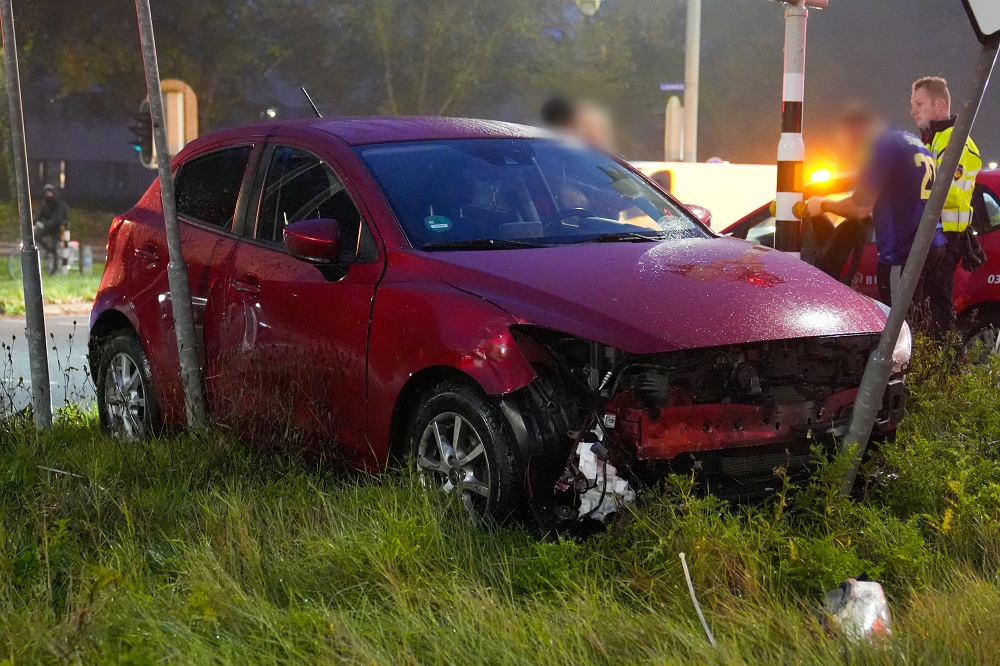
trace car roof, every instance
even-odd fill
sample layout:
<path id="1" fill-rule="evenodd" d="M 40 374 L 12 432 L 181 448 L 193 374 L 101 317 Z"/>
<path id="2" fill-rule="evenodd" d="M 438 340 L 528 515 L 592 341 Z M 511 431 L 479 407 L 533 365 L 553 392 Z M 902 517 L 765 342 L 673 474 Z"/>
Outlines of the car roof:
<path id="1" fill-rule="evenodd" d="M 1000 169 L 996 170 L 982 170 L 977 178 L 977 182 L 988 187 L 996 192 L 1000 192 Z"/>
<path id="2" fill-rule="evenodd" d="M 496 138 L 550 138 L 556 136 L 551 132 L 541 128 L 500 121 L 463 118 L 406 116 L 370 116 L 366 117 L 349 117 L 315 118 L 283 121 L 228 129 L 198 138 L 198 144 L 212 143 L 222 139 L 240 138 L 250 135 L 265 135 L 279 132 L 283 129 L 316 130 L 333 136 L 352 146 L 379 143 L 457 139 Z"/>

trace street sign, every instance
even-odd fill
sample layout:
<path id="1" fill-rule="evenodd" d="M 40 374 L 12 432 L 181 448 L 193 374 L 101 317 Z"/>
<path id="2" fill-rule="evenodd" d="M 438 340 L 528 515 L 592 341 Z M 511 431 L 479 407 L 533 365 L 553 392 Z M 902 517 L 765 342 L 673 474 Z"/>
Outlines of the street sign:
<path id="1" fill-rule="evenodd" d="M 681 82 L 667 82 L 660 84 L 660 91 L 667 93 L 681 93 L 685 91 L 685 83 Z"/>
<path id="2" fill-rule="evenodd" d="M 996 0 L 963 0 L 966 8 L 980 41 L 984 44 L 1000 39 L 1000 3 Z"/>

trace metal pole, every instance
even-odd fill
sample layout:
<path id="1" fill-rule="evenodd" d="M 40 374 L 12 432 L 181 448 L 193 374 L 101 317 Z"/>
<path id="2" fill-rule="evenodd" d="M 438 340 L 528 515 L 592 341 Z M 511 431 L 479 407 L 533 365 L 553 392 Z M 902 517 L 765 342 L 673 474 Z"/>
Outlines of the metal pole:
<path id="1" fill-rule="evenodd" d="M 780 250 L 792 252 L 799 251 L 801 243 L 801 223 L 794 213 L 794 206 L 803 200 L 803 171 L 805 148 L 803 137 L 804 93 L 808 10 L 796 0 L 796 4 L 785 4 L 785 40 L 782 119 L 782 132 L 778 150 L 776 209 L 776 228 L 775 247 Z"/>
<path id="2" fill-rule="evenodd" d="M 675 96 L 671 96 L 666 104 L 665 127 L 665 161 L 670 162 L 681 161 L 683 138 L 683 108 L 679 98 Z"/>
<path id="3" fill-rule="evenodd" d="M 687 47 L 685 67 L 684 126 L 684 162 L 697 162 L 699 105 L 700 58 L 701 50 L 702 0 L 688 0 L 687 29 Z"/>
<path id="4" fill-rule="evenodd" d="M 899 284 L 898 292 L 877 349 L 873 352 L 865 371 L 854 408 L 850 426 L 842 445 L 841 452 L 848 452 L 857 445 L 856 452 L 850 468 L 845 472 L 841 489 L 845 495 L 852 489 L 891 375 L 892 367 L 892 355 L 924 265 L 952 183 L 950 175 L 956 173 L 997 59 L 999 42 L 984 46 L 975 68 L 970 88 L 952 134 Z"/>
<path id="5" fill-rule="evenodd" d="M 204 426 L 207 420 L 200 355 L 197 345 L 187 267 L 183 257 L 180 233 L 177 218 L 175 197 L 166 132 L 164 107 L 149 0 L 136 0 L 136 6 L 142 51 L 157 160 L 169 258 L 167 269 L 183 391 L 188 427 L 197 428 Z"/>
<path id="6" fill-rule="evenodd" d="M 52 424 L 52 413 L 39 255 L 34 239 L 22 102 L 12 4 L 12 0 L 0 0 L 0 21 L 2 28 L 4 59 L 9 106 L 14 166 L 22 242 L 21 251 L 22 273 L 26 321 L 26 336 L 29 354 L 31 390 L 34 424 L 39 431 L 48 430 Z"/>

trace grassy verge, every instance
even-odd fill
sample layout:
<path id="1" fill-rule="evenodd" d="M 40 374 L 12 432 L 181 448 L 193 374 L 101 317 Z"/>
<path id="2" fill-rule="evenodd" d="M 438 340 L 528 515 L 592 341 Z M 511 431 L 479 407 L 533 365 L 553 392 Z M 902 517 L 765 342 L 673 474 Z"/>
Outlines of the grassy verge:
<path id="1" fill-rule="evenodd" d="M 101 437 L 90 417 L 65 412 L 53 433 L 37 438 L 24 423 L 0 429 L 0 645 L 7 662 L 245 663 L 808 664 L 994 663 L 1000 647 L 1000 461 L 999 366 L 956 369 L 949 360 L 925 351 L 917 364 L 910 413 L 897 443 L 886 448 L 862 499 L 847 501 L 835 496 L 840 463 L 831 460 L 807 488 L 787 488 L 771 502 L 745 509 L 694 496 L 686 479 L 673 479 L 607 532 L 584 542 L 541 542 L 517 527 L 484 532 L 469 525 L 451 498 L 427 492 L 405 474 L 375 480 L 341 476 L 282 451 L 253 451 L 218 434 L 125 445 Z M 865 572 L 884 582 L 896 618 L 895 637 L 883 645 L 852 645 L 824 628 L 813 608 L 843 577 Z M 687 595 L 678 558 L 685 551 L 719 649 L 709 648 Z"/>
<path id="2" fill-rule="evenodd" d="M 93 303 L 99 285 L 104 266 L 103 264 L 95 264 L 89 276 L 76 273 L 52 276 L 43 275 L 43 297 L 46 304 L 68 305 Z M 18 315 L 24 312 L 23 286 L 20 280 L 11 278 L 7 271 L 4 257 L 0 257 L 0 306 L 3 314 Z"/>

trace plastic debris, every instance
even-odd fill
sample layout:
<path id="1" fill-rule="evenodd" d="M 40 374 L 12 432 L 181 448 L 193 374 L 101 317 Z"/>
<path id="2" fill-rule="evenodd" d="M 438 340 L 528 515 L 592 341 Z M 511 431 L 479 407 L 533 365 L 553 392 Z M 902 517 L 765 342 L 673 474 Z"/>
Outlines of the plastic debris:
<path id="1" fill-rule="evenodd" d="M 872 581 L 849 578 L 836 589 L 827 594 L 825 600 L 825 609 L 848 638 L 857 641 L 891 636 L 891 614 L 881 584 Z"/>
<path id="2" fill-rule="evenodd" d="M 577 449 L 578 462 L 577 467 L 583 478 L 578 485 L 580 504 L 578 518 L 591 518 L 604 522 L 609 514 L 616 512 L 621 504 L 634 502 L 637 494 L 630 488 L 627 480 L 617 475 L 617 469 L 606 460 L 607 452 L 603 445 L 598 442 L 583 441 L 578 444 Z"/>
<path id="3" fill-rule="evenodd" d="M 707 622 L 697 598 L 686 559 L 685 553 L 681 552 L 679 555 L 682 565 L 684 575 L 691 599 L 708 640 L 712 647 L 718 647 L 713 635 Z"/>

